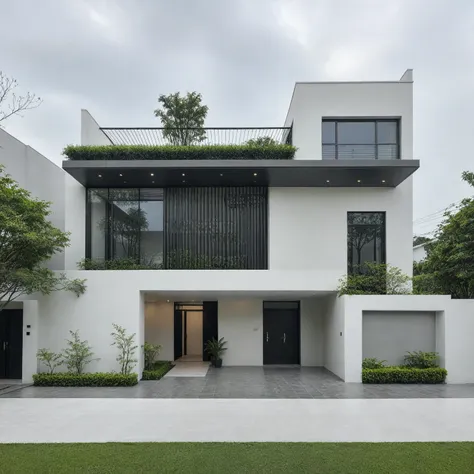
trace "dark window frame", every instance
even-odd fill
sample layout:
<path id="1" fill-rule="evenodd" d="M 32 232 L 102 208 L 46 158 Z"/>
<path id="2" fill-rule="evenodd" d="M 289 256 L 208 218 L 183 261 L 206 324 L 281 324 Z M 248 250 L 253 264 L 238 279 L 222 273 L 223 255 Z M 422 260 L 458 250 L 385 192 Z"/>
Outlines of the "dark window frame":
<path id="1" fill-rule="evenodd" d="M 400 118 L 345 118 L 341 119 L 335 118 L 323 118 L 321 123 L 334 123 L 335 125 L 334 142 L 324 142 L 322 135 L 322 129 L 323 125 L 321 125 L 321 139 L 322 147 L 327 146 L 335 146 L 335 154 L 334 158 L 326 158 L 329 159 L 344 159 L 339 157 L 339 146 L 349 146 L 352 144 L 344 144 L 338 143 L 338 123 L 349 123 L 353 122 L 360 123 L 375 123 L 375 134 L 374 143 L 362 144 L 353 144 L 359 146 L 374 146 L 375 150 L 375 160 L 379 159 L 378 154 L 379 146 L 387 145 L 396 146 L 396 159 L 400 159 L 401 143 L 401 122 Z M 396 143 L 378 142 L 378 123 L 385 123 L 390 122 L 396 124 Z"/>
<path id="2" fill-rule="evenodd" d="M 349 237 L 350 235 L 350 229 L 353 227 L 371 227 L 375 228 L 381 226 L 382 229 L 381 234 L 382 245 L 381 246 L 381 261 L 377 262 L 376 255 L 376 245 L 374 241 L 374 260 L 371 260 L 374 262 L 384 264 L 386 263 L 386 211 L 348 211 L 347 214 L 347 271 L 349 275 L 354 273 L 353 270 L 353 249 L 350 243 Z M 351 214 L 363 214 L 382 215 L 383 224 L 349 224 L 349 218 Z"/>

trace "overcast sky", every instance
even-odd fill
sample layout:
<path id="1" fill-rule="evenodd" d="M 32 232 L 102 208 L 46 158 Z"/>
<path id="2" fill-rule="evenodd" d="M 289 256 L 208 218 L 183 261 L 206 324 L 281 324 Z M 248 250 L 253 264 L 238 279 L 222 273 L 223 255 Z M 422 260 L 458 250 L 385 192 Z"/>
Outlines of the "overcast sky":
<path id="1" fill-rule="evenodd" d="M 23 89 L 35 92 L 45 100 L 42 106 L 4 124 L 7 131 L 59 164 L 63 146 L 80 140 L 80 108 L 87 108 L 102 126 L 160 126 L 153 114 L 160 93 L 198 90 L 209 107 L 207 126 L 282 126 L 295 81 L 354 80 L 397 80 L 407 68 L 414 68 L 415 157 L 423 162 L 414 179 L 414 217 L 418 219 L 436 212 L 470 193 L 470 188 L 460 182 L 460 173 L 466 169 L 474 170 L 474 157 L 470 151 L 474 137 L 474 2 L 470 0 L 225 0 L 0 0 L 1 12 L 0 45 L 0 70 L 17 79 Z M 439 221 L 430 219 L 415 226 L 415 232 L 427 232 Z"/>

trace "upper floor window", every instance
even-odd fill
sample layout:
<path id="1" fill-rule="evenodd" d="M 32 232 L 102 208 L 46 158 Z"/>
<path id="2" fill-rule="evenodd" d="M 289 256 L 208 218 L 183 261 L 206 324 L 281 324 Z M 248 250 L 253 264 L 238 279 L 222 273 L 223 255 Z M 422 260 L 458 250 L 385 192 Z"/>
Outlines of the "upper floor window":
<path id="1" fill-rule="evenodd" d="M 347 218 L 348 222 L 348 272 L 351 274 L 363 271 L 365 262 L 385 263 L 385 212 L 348 212 Z"/>
<path id="2" fill-rule="evenodd" d="M 394 119 L 350 120 L 337 120 L 330 119 L 322 121 L 322 159 L 373 159 L 388 160 L 400 158 L 399 149 L 399 121 Z"/>

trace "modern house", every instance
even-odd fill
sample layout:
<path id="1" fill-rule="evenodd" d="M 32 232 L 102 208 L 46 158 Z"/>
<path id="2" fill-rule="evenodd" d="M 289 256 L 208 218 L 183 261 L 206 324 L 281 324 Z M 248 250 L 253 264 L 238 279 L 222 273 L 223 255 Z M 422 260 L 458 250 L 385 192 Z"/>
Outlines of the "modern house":
<path id="1" fill-rule="evenodd" d="M 444 296 L 371 296 L 337 297 L 338 280 L 366 261 L 388 263 L 412 275 L 412 175 L 421 164 L 413 156 L 413 71 L 407 70 L 400 80 L 381 82 L 296 82 L 283 128 L 205 128 L 205 140 L 189 149 L 159 128 L 116 128 L 99 126 L 87 111 L 81 111 L 81 146 L 69 147 L 61 178 L 51 174 L 41 179 L 59 190 L 53 201 L 60 203 L 61 228 L 71 232 L 71 246 L 57 259 L 70 277 L 87 279 L 87 292 L 79 298 L 63 292 L 18 303 L 23 319 L 20 377 L 27 381 L 37 369 L 35 354 L 39 347 L 60 351 L 70 330 L 79 329 L 81 336 L 89 341 L 100 360 L 90 364 L 90 371 L 117 370 L 115 349 L 110 346 L 112 323 L 117 323 L 136 335 L 139 346 L 145 341 L 163 345 L 161 359 L 175 360 L 184 356 L 206 359 L 202 345 L 211 337 L 224 337 L 228 344 L 224 366 L 294 365 L 323 366 L 347 382 L 360 382 L 362 357 L 380 357 L 396 365 L 408 350 L 437 350 L 452 382 L 474 381 L 474 371 L 458 362 L 473 350 L 467 335 L 474 327 L 474 305 Z M 272 145 L 248 147 L 247 141 L 270 138 Z M 171 143 L 177 144 L 173 155 L 157 147 Z M 192 136 L 194 130 L 178 130 L 177 137 Z"/>

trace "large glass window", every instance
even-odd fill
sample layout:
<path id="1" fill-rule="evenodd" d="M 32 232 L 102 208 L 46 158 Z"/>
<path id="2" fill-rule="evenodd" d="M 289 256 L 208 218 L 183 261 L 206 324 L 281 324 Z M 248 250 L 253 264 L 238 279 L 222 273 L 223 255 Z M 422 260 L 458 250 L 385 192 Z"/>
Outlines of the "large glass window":
<path id="1" fill-rule="evenodd" d="M 379 119 L 381 120 L 323 120 L 322 125 L 322 159 L 399 159 L 399 132 L 398 130 L 399 124 L 398 120 Z"/>
<path id="2" fill-rule="evenodd" d="M 368 262 L 385 263 L 385 213 L 381 212 L 348 212 L 348 273 L 356 273 L 363 270 L 364 263 Z"/>
<path id="3" fill-rule="evenodd" d="M 92 259 L 107 260 L 113 260 L 130 259 L 145 266 L 156 267 L 162 264 L 163 258 L 163 191 L 159 189 L 88 189 L 88 227 L 87 256 Z"/>

